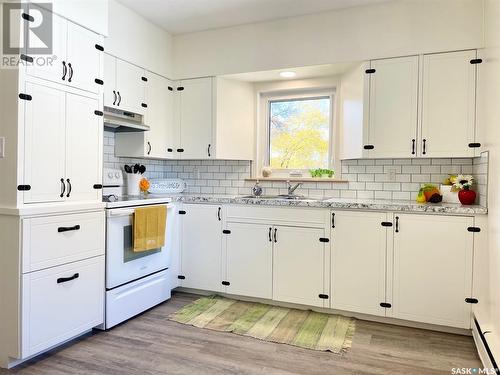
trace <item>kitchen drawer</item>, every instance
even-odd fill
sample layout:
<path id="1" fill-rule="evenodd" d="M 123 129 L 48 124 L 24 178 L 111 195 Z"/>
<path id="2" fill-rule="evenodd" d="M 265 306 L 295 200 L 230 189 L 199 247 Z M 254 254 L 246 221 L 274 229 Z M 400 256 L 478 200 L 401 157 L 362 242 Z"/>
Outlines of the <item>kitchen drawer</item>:
<path id="1" fill-rule="evenodd" d="M 23 273 L 39 270 L 104 254 L 105 242 L 105 219 L 104 212 L 95 212 L 23 219 Z"/>
<path id="2" fill-rule="evenodd" d="M 227 221 L 246 222 L 257 222 L 287 225 L 299 225 L 305 227 L 317 227 L 322 228 L 328 225 L 329 213 L 328 209 L 318 209 L 295 207 L 264 207 L 228 205 L 226 213 Z"/>
<path id="3" fill-rule="evenodd" d="M 104 313 L 104 255 L 89 259 L 23 275 L 22 283 L 22 358 L 33 355 L 76 336 L 94 327 L 103 323 Z"/>

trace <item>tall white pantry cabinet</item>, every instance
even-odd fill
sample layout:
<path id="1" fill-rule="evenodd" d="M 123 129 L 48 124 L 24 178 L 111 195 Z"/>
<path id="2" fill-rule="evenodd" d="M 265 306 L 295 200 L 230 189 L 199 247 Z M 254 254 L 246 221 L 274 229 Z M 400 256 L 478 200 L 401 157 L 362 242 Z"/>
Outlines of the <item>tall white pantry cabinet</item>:
<path id="1" fill-rule="evenodd" d="M 0 137 L 4 138 L 5 147 L 0 162 L 2 181 L 0 185 L 0 299 L 2 305 L 0 315 L 0 367 L 8 367 L 72 338 L 102 323 L 103 319 L 105 217 L 101 200 L 103 119 L 102 87 L 103 43 L 102 36 L 59 15 L 50 13 L 34 4 L 28 4 L 20 15 L 19 24 L 21 29 L 27 22 L 37 22 L 38 15 L 51 16 L 53 21 L 53 54 L 57 55 L 52 65 L 37 65 L 36 60 L 44 55 L 31 55 L 29 50 L 23 50 L 15 57 L 20 59 L 19 66 L 0 70 L 0 111 L 2 118 L 0 125 Z"/>

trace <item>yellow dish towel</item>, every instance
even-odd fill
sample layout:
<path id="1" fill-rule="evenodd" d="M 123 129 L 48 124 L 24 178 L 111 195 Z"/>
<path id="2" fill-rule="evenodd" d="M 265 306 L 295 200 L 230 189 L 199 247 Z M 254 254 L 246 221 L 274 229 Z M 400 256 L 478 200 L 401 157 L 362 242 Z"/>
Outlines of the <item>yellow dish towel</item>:
<path id="1" fill-rule="evenodd" d="M 134 214 L 134 245 L 133 252 L 139 252 L 148 251 L 154 249 L 161 248 L 165 243 L 165 234 L 167 214 L 167 208 L 163 204 L 162 206 L 153 206 L 136 208 Z"/>

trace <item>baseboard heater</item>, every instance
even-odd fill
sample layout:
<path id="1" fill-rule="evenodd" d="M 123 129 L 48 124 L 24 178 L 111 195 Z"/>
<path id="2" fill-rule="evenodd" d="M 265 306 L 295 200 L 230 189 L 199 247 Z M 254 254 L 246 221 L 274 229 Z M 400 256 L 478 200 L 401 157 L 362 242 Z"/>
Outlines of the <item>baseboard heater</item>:
<path id="1" fill-rule="evenodd" d="M 476 318 L 474 318 L 474 326 L 472 331 L 474 340 L 476 344 L 477 350 L 484 367 L 490 369 L 494 369 L 498 375 L 500 371 L 496 361 L 482 332 L 479 324 Z"/>

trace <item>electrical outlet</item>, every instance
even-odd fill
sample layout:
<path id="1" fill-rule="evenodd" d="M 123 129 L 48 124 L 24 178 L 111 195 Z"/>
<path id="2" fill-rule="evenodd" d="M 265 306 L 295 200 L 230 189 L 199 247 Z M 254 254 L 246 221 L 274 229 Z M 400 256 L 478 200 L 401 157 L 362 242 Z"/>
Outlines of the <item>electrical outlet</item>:
<path id="1" fill-rule="evenodd" d="M 5 158 L 5 137 L 0 137 L 0 158 Z"/>
<path id="2" fill-rule="evenodd" d="M 388 167 L 387 170 L 387 175 L 388 181 L 396 181 L 396 177 L 397 169 L 393 167 Z"/>

